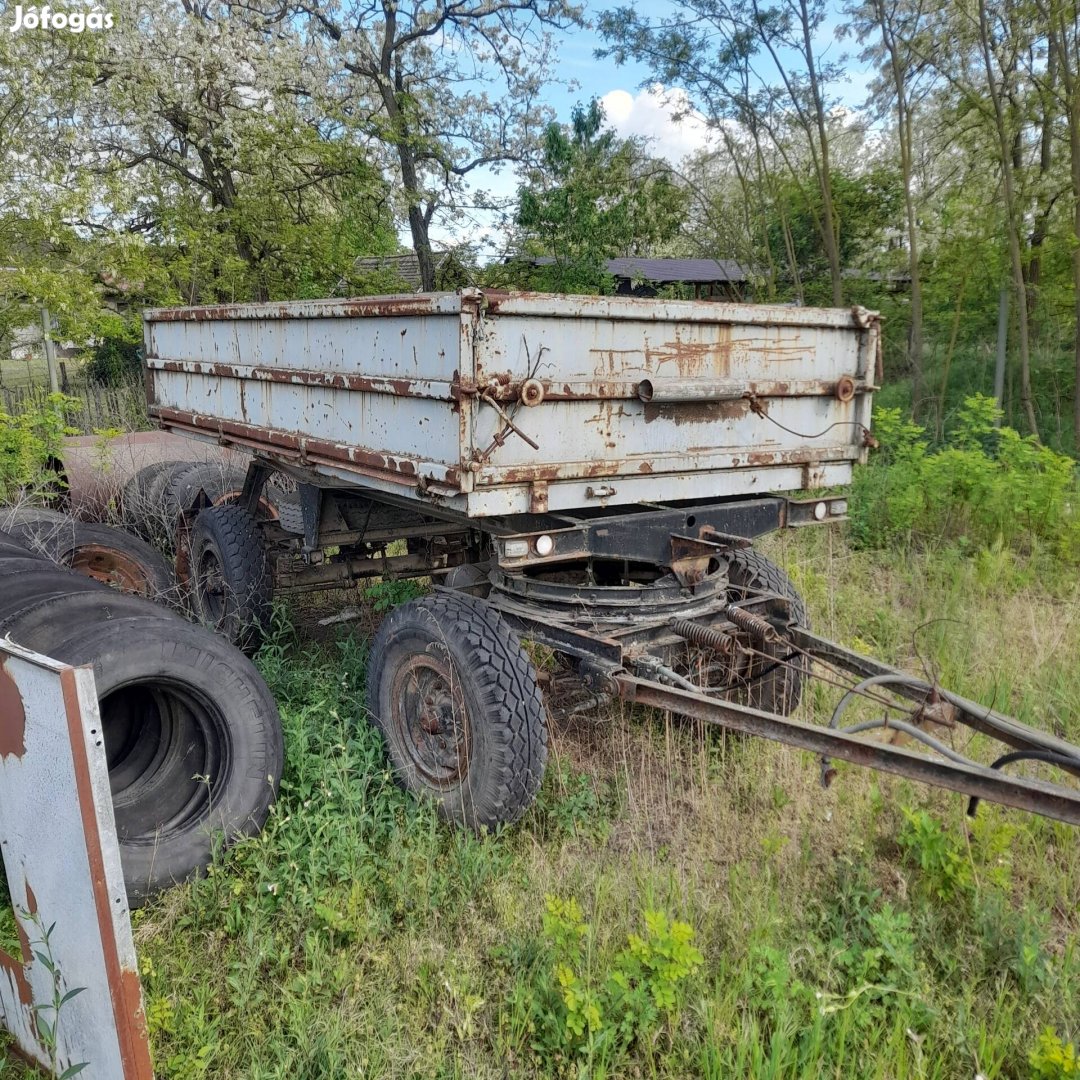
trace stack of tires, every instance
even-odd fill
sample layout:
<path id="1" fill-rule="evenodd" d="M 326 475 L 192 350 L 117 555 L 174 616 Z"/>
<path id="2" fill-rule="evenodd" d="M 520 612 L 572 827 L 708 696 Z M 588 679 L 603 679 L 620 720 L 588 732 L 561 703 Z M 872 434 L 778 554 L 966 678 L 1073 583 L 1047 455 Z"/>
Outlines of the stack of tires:
<path id="1" fill-rule="evenodd" d="M 131 905 L 138 906 L 155 893 L 198 872 L 210 861 L 215 845 L 259 832 L 275 798 L 284 756 L 280 720 L 271 694 L 251 662 L 233 646 L 163 607 L 52 563 L 8 532 L 0 532 L 0 636 L 67 664 L 93 666 L 125 881 Z"/>
<path id="2" fill-rule="evenodd" d="M 222 506 L 238 501 L 244 482 L 246 470 L 218 462 L 162 461 L 150 464 L 138 470 L 125 485 L 120 494 L 121 522 L 127 530 L 146 540 L 172 548 L 182 518 L 208 506 Z M 277 517 L 276 502 L 269 491 L 260 503 L 259 514 L 264 517 Z"/>
<path id="3" fill-rule="evenodd" d="M 20 507 L 0 507 L 0 527 L 32 552 L 125 592 L 166 603 L 176 603 L 178 598 L 174 573 L 170 563 L 149 544 L 124 530 L 93 522 L 85 522 L 46 508 L 24 506 Z"/>

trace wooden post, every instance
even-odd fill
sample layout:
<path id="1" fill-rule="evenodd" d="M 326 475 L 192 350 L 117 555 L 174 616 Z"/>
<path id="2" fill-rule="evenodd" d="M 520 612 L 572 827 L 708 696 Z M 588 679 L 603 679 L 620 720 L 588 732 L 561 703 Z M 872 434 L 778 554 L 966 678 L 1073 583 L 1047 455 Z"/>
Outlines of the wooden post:
<path id="1" fill-rule="evenodd" d="M 47 306 L 42 306 L 41 310 L 44 346 L 51 392 L 59 393 L 59 385 L 54 344 L 51 335 L 51 316 Z"/>

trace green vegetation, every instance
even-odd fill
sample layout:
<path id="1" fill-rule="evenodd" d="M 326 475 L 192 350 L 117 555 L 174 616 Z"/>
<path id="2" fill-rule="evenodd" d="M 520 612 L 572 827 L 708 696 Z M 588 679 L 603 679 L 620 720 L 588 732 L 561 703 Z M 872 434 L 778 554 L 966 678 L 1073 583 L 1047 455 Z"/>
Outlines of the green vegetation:
<path id="1" fill-rule="evenodd" d="M 862 545 L 891 546 L 906 540 L 932 544 L 948 540 L 975 548 L 1005 546 L 1017 549 L 1041 548 L 1070 565 L 1080 560 L 1080 506 L 1077 502 L 1076 461 L 1041 445 L 1034 437 L 1023 438 L 1012 428 L 995 426 L 1001 416 L 992 399 L 977 395 L 967 399 L 952 420 L 948 443 L 934 450 L 928 446 L 924 430 L 904 417 L 899 409 L 877 409 L 873 431 L 881 446 L 880 463 L 859 473 L 853 491 L 853 538 Z"/>
<path id="2" fill-rule="evenodd" d="M 36 396 L 31 406 L 17 416 L 11 417 L 0 409 L 0 502 L 11 501 L 22 491 L 39 492 L 45 487 L 55 483 L 55 476 L 47 470 L 48 462 L 58 456 L 63 436 L 69 433 L 67 418 L 73 403 L 62 395 L 48 395 L 44 393 Z"/>
<path id="3" fill-rule="evenodd" d="M 631 707 L 554 724 L 552 761 L 538 803 L 521 824 L 492 837 L 452 832 L 397 788 L 364 711 L 364 640 L 348 634 L 331 646 L 311 646 L 284 613 L 258 660 L 281 704 L 288 756 L 282 794 L 264 834 L 219 859 L 206 879 L 179 888 L 136 916 L 135 925 L 158 1074 L 164 1077 L 692 1077 L 1065 1077 L 1073 1074 L 1080 1021 L 1080 849 L 1072 828 L 984 804 L 969 824 L 960 797 L 845 766 L 831 788 L 822 792 L 811 757 L 758 740 L 730 741 Z M 836 531 L 810 531 L 774 538 L 770 552 L 790 568 L 822 633 L 917 669 L 922 657 L 948 686 L 1080 739 L 1080 603 L 1073 573 L 1046 573 L 1058 560 L 1040 546 L 963 544 L 945 528 L 922 543 L 859 550 Z M 812 692 L 800 708 L 819 719 L 823 702 Z"/>

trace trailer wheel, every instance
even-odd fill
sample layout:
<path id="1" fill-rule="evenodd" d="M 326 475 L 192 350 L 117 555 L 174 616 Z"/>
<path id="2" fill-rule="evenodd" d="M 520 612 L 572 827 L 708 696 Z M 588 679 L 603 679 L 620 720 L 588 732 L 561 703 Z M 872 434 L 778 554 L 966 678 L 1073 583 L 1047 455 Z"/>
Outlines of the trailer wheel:
<path id="1" fill-rule="evenodd" d="M 397 608 L 382 624 L 373 644 L 368 665 L 368 700 L 374 722 L 383 734 L 398 780 L 407 790 L 433 800 L 444 819 L 473 828 L 490 828 L 517 820 L 536 797 L 547 757 L 547 717 L 532 665 L 515 634 L 489 605 L 468 596 L 442 594 L 422 597 Z"/>
<path id="2" fill-rule="evenodd" d="M 446 588 L 466 593 L 473 596 L 486 597 L 490 591 L 490 583 L 489 579 L 490 563 L 481 564 L 475 563 L 464 563 L 454 567 L 445 575 L 442 584 Z"/>
<path id="3" fill-rule="evenodd" d="M 774 646 L 766 646 L 765 650 L 776 657 L 775 662 L 761 656 L 753 664 L 735 695 L 753 707 L 787 716 L 799 705 L 804 678 L 809 674 L 809 661 L 782 642 Z M 751 549 L 740 549 L 733 554 L 729 569 L 730 592 L 734 600 L 744 599 L 762 592 L 776 593 L 790 600 L 792 621 L 808 628 L 809 622 L 804 601 L 785 571 L 763 555 Z"/>
<path id="4" fill-rule="evenodd" d="M 122 591 L 154 599 L 168 600 L 172 598 L 175 582 L 172 569 L 163 557 L 147 543 L 123 530 L 99 523 L 85 522 L 45 509 L 29 507 L 0 512 L 0 525 L 26 544 L 28 548 L 53 562 L 115 587 Z"/>
<path id="5" fill-rule="evenodd" d="M 207 508 L 197 515 L 190 537 L 190 593 L 191 605 L 199 621 L 239 647 L 251 650 L 257 646 L 263 631 L 269 624 L 272 593 L 272 579 L 269 560 L 258 524 L 250 514 L 239 506 L 224 505 Z"/>

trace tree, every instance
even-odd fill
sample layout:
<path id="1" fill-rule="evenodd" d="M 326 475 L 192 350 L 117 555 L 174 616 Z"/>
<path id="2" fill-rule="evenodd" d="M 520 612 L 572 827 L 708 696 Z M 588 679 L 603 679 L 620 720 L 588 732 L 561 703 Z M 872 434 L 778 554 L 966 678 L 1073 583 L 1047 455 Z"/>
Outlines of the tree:
<path id="1" fill-rule="evenodd" d="M 832 104 L 826 88 L 839 72 L 838 64 L 822 60 L 822 37 L 829 10 L 824 0 L 780 0 L 767 8 L 755 0 L 675 0 L 675 14 L 651 21 L 632 6 L 605 11 L 599 19 L 600 32 L 612 44 L 599 53 L 622 62 L 632 58 L 649 66 L 653 79 L 682 87 L 722 133 L 725 119 L 746 126 L 758 141 L 767 138 L 796 183 L 801 185 L 807 164 L 819 196 L 813 203 L 821 209 L 816 223 L 829 268 L 832 302 L 838 306 L 844 301 L 839 239 L 840 223 L 833 200 L 830 125 Z M 793 156 L 785 134 L 794 130 L 800 135 L 800 151 Z M 772 69 L 772 79 L 766 78 L 757 65 L 762 61 Z"/>
<path id="2" fill-rule="evenodd" d="M 1048 71 L 1055 69 L 1060 79 L 1060 88 L 1051 81 L 1048 90 L 1058 97 L 1065 117 L 1069 152 L 1069 176 L 1072 199 L 1071 225 L 1073 293 L 1074 375 L 1073 417 L 1075 441 L 1080 448 L 1080 11 L 1075 0 L 1038 0 L 1038 8 L 1046 26 L 1049 44 Z"/>
<path id="3" fill-rule="evenodd" d="M 524 161 L 549 114 L 538 102 L 552 47 L 550 31 L 579 22 L 581 10 L 562 0 L 312 0 L 299 0 L 293 11 L 308 24 L 312 36 L 331 43 L 331 65 L 349 93 L 350 106 L 395 157 L 400 188 L 424 290 L 435 289 L 435 276 L 430 239 L 430 227 L 440 209 L 461 204 L 465 178 L 483 168 Z M 471 198 L 485 204 L 483 193 L 473 193 Z M 499 93 L 486 88 L 497 81 Z"/>
<path id="4" fill-rule="evenodd" d="M 599 290 L 605 281 L 604 264 L 609 258 L 651 254 L 658 246 L 676 235 L 684 218 L 687 196 L 668 165 L 649 156 L 641 139 L 619 139 L 613 131 L 604 129 L 604 111 L 595 98 L 586 106 L 575 106 L 569 127 L 551 123 L 543 135 L 541 162 L 528 173 L 526 182 L 520 189 L 515 223 L 519 232 L 519 248 L 527 254 L 551 257 L 554 262 L 531 273 L 534 283 L 552 291 Z"/>
<path id="5" fill-rule="evenodd" d="M 184 301 L 263 299 L 327 290 L 340 275 L 346 253 L 336 250 L 338 237 L 357 233 L 354 222 L 362 222 L 378 253 L 396 247 L 382 177 L 369 151 L 350 139 L 335 113 L 322 56 L 308 48 L 296 28 L 223 0 L 161 6 L 149 18 L 138 0 L 119 0 L 115 27 L 87 60 L 96 75 L 92 91 L 71 118 L 78 135 L 73 146 L 100 189 L 94 216 L 78 223 L 85 230 L 98 232 L 111 252 L 114 274 L 146 282 L 150 292 Z M 143 238 L 144 245 L 108 243 L 121 236 Z"/>
<path id="6" fill-rule="evenodd" d="M 924 395 L 923 360 L 923 309 L 919 230 L 915 184 L 915 116 L 920 102 L 932 84 L 928 75 L 934 70 L 913 54 L 909 44 L 925 34 L 925 0 L 866 0 L 852 9 L 861 40 L 876 39 L 868 51 L 868 57 L 877 60 L 882 72 L 878 94 L 895 109 L 897 143 L 903 193 L 910 288 L 910 315 L 906 357 L 912 373 L 912 409 L 914 417 L 919 417 Z"/>

